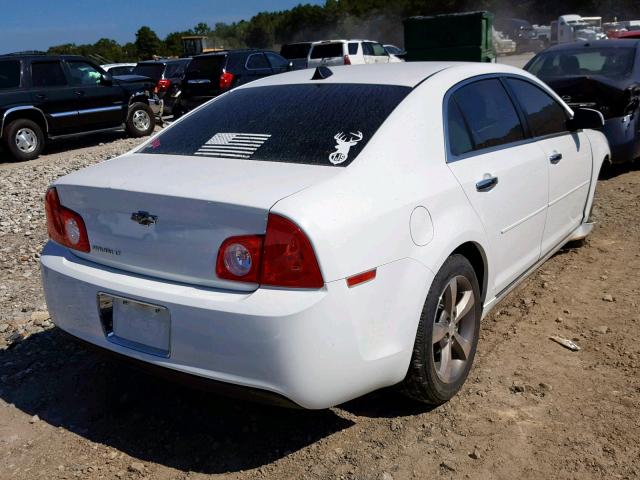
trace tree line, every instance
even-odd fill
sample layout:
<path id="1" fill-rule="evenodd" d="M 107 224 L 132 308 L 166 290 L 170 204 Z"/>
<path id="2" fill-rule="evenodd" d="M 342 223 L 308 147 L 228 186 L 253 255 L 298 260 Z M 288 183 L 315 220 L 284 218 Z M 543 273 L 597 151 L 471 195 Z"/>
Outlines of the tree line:
<path id="1" fill-rule="evenodd" d="M 428 15 L 475 10 L 489 10 L 500 16 L 522 18 L 534 23 L 547 24 L 561 14 L 576 13 L 587 16 L 600 15 L 607 21 L 637 18 L 640 14 L 640 3 L 635 0 L 566 0 L 562 2 L 554 0 L 326 0 L 324 5 L 314 5 L 302 4 L 288 10 L 273 12 L 261 12 L 249 19 L 228 24 L 220 22 L 211 26 L 203 22 L 188 30 L 171 32 L 162 40 L 149 26 L 143 26 L 136 32 L 135 41 L 121 44 L 112 39 L 102 38 L 95 43 L 78 45 L 71 43 L 49 47 L 47 54 L 76 54 L 96 57 L 105 61 L 120 62 L 144 60 L 156 56 L 167 57 L 180 56 L 182 52 L 181 36 L 190 35 L 205 35 L 211 38 L 215 46 L 223 48 L 273 48 L 290 41 L 311 40 L 335 37 L 371 37 L 377 40 L 392 43 L 402 43 L 402 19 L 414 15 Z M 203 16 L 211 13 L 203 11 Z"/>

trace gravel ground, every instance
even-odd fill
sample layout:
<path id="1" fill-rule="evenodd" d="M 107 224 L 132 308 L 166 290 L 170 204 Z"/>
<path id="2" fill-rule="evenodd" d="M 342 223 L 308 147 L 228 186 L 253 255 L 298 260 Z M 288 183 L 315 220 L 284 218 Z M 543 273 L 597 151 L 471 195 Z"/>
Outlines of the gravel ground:
<path id="1" fill-rule="evenodd" d="M 585 247 L 563 249 L 509 296 L 484 320 L 476 363 L 462 392 L 447 404 L 432 410 L 400 398 L 391 388 L 319 413 L 286 410 L 227 399 L 147 376 L 77 346 L 50 323 L 40 286 L 38 256 L 46 237 L 42 200 L 48 183 L 60 175 L 127 151 L 139 141 L 114 135 L 53 145 L 39 161 L 9 164 L 0 151 L 0 466 L 0 479 L 264 479 L 288 479 L 557 478 L 561 479 L 640 478 L 640 348 L 639 277 L 640 259 L 640 170 L 636 167 L 620 168 L 599 183 L 595 213 L 598 225 Z M 550 334 L 573 339 L 583 350 L 574 353 L 549 340 Z"/>

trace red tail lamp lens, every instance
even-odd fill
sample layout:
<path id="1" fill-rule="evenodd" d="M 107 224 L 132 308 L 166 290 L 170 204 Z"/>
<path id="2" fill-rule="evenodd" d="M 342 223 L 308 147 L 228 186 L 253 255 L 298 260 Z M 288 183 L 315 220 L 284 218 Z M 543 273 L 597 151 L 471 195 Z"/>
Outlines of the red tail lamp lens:
<path id="1" fill-rule="evenodd" d="M 221 90 L 225 90 L 231 88 L 232 83 L 234 78 L 233 74 L 229 72 L 223 72 L 220 77 L 220 83 L 219 85 Z"/>
<path id="2" fill-rule="evenodd" d="M 261 283 L 267 285 L 303 288 L 320 288 L 325 284 L 312 246 L 308 238 L 296 224 L 286 218 L 273 214 L 269 214 L 267 228 L 263 251 L 264 253 Z"/>
<path id="3" fill-rule="evenodd" d="M 81 216 L 75 212 L 62 206 L 60 203 L 56 189 L 52 187 L 47 191 L 45 199 L 45 209 L 47 220 L 47 226 L 49 237 L 54 241 L 69 248 L 84 252 L 90 252 L 90 246 L 86 229 L 85 224 Z"/>

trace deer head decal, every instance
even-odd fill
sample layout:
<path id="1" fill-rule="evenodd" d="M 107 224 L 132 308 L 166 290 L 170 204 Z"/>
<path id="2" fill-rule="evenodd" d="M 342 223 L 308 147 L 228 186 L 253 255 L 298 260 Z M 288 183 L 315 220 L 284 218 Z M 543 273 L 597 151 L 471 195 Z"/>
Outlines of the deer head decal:
<path id="1" fill-rule="evenodd" d="M 342 163 L 347 160 L 350 149 L 360 141 L 362 140 L 363 136 L 362 132 L 358 131 L 357 133 L 350 132 L 350 137 L 348 137 L 342 132 L 335 135 L 334 138 L 337 142 L 335 147 L 337 151 L 330 153 L 329 158 L 330 162 L 335 165 Z"/>

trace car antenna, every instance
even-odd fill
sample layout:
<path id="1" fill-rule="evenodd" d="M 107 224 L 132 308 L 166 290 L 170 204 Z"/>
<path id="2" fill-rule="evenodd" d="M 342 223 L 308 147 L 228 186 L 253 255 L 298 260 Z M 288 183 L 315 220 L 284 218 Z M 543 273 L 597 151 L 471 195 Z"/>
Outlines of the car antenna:
<path id="1" fill-rule="evenodd" d="M 322 66 L 318 66 L 315 71 L 312 77 L 312 80 L 323 80 L 333 75 L 333 73 L 328 67 Z"/>

